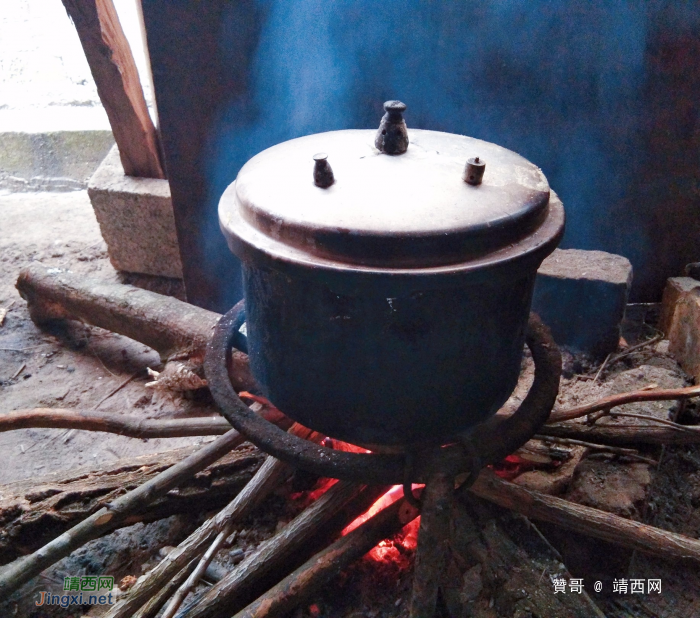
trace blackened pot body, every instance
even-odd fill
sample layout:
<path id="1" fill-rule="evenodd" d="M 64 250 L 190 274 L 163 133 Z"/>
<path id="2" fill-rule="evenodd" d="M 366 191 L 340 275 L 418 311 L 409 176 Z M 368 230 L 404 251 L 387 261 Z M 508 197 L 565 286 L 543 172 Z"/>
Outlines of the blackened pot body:
<path id="1" fill-rule="evenodd" d="M 513 390 L 518 378 L 534 279 L 533 274 L 504 284 L 478 284 L 424 290 L 386 298 L 375 295 L 349 295 L 305 277 L 293 279 L 276 269 L 244 266 L 248 344 L 252 371 L 267 397 L 292 418 L 323 433 L 356 444 L 396 445 L 445 440 L 496 412 Z"/>
<path id="2" fill-rule="evenodd" d="M 407 152 L 392 157 L 376 150 L 373 132 L 350 130 L 309 136 L 274 146 L 250 160 L 221 198 L 219 209 L 220 225 L 230 247 L 243 264 L 248 344 L 252 370 L 265 395 L 288 416 L 319 432 L 356 444 L 407 447 L 414 444 L 444 442 L 495 413 L 511 394 L 518 378 L 536 270 L 559 242 L 564 228 L 564 209 L 539 169 L 515 153 L 480 140 L 436 132 L 410 130 Z M 463 179 L 465 162 L 477 154 L 486 166 L 482 182 L 471 185 Z M 315 184 L 312 163 L 321 159 L 332 167 L 332 183 Z"/>

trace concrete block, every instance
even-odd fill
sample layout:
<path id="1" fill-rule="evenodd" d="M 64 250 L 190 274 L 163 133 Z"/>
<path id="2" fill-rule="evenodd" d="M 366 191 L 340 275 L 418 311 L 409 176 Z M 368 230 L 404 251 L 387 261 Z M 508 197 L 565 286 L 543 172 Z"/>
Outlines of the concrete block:
<path id="1" fill-rule="evenodd" d="M 88 186 L 88 193 L 113 265 L 117 270 L 176 278 L 182 278 L 182 268 L 168 180 L 129 177 L 124 174 L 119 157 L 118 148 L 114 146 L 90 180 Z"/>
<path id="2" fill-rule="evenodd" d="M 694 377 L 696 384 L 700 384 L 700 282 L 687 277 L 669 278 L 663 297 L 662 318 L 664 325 L 664 331 L 669 341 L 669 351 L 675 358 L 686 372 Z"/>
<path id="3" fill-rule="evenodd" d="M 587 353 L 598 359 L 617 349 L 620 336 L 620 325 L 623 318 L 632 279 L 632 267 L 628 259 L 621 256 L 600 251 L 571 250 L 555 250 L 542 264 L 537 275 L 532 308 L 551 329 L 555 340 L 559 345 Z"/>
<path id="4" fill-rule="evenodd" d="M 31 191 L 65 191 L 85 189 L 88 180 L 115 142 L 109 129 L 106 130 L 86 130 L 43 132 L 0 131 L 0 189 L 12 192 Z"/>

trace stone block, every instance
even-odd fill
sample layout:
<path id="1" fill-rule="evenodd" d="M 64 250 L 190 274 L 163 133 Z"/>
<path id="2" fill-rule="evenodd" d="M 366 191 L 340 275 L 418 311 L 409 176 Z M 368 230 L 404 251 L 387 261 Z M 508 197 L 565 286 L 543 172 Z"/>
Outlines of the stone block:
<path id="1" fill-rule="evenodd" d="M 663 297 L 662 315 L 663 329 L 669 341 L 669 352 L 679 363 L 686 372 L 694 377 L 696 384 L 700 384 L 700 282 L 687 277 L 669 278 Z"/>
<path id="2" fill-rule="evenodd" d="M 685 295 L 691 293 L 700 287 L 700 281 L 690 277 L 675 277 L 668 279 L 662 298 L 661 314 L 659 319 L 658 328 L 668 337 L 671 329 L 678 302 Z"/>
<path id="3" fill-rule="evenodd" d="M 587 459 L 580 464 L 566 499 L 581 504 L 629 518 L 639 518 L 646 502 L 651 481 L 650 464 L 642 463 L 625 463 Z"/>
<path id="4" fill-rule="evenodd" d="M 182 278 L 182 268 L 168 180 L 130 177 L 125 175 L 120 161 L 118 149 L 115 145 L 88 182 L 88 193 L 104 239 L 107 245 L 110 259 L 116 270 L 175 278 Z"/>
<path id="5" fill-rule="evenodd" d="M 632 279 L 632 266 L 625 257 L 600 251 L 570 250 L 555 250 L 542 264 L 537 275 L 532 308 L 550 328 L 555 340 L 559 345 L 587 353 L 597 359 L 617 349 L 620 336 L 620 325 L 623 318 Z"/>

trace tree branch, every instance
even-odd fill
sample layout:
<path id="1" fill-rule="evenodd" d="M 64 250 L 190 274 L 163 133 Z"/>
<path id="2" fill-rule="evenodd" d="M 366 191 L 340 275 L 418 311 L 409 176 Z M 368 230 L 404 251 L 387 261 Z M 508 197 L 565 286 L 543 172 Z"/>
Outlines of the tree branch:
<path id="1" fill-rule="evenodd" d="M 670 560 L 687 559 L 700 561 L 700 541 L 599 510 L 540 493 L 501 479 L 489 471 L 483 471 L 469 491 L 482 498 L 522 514 L 532 519 L 544 521 L 628 548 Z"/>
<path id="2" fill-rule="evenodd" d="M 156 499 L 206 467 L 242 443 L 246 438 L 233 429 L 188 457 L 137 488 L 118 498 L 32 554 L 16 561 L 3 569 L 0 573 L 0 599 L 4 599 L 42 571 L 84 544 L 114 529 L 130 515 L 143 509 Z"/>
<path id="3" fill-rule="evenodd" d="M 223 435 L 232 428 L 223 417 L 208 417 L 158 420 L 134 418 L 120 414 L 60 408 L 37 408 L 0 413 L 0 432 L 29 428 L 56 428 L 73 429 L 111 433 L 134 438 L 173 438 L 177 437 Z M 281 412 L 270 408 L 264 416 L 272 422 L 280 422 L 283 416 Z"/>

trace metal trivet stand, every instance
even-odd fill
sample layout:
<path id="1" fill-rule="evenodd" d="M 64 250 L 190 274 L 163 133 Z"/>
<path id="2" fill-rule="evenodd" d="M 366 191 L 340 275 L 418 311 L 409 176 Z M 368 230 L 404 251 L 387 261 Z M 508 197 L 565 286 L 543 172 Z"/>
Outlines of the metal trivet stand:
<path id="1" fill-rule="evenodd" d="M 245 339 L 239 330 L 245 320 L 245 309 L 242 301 L 236 305 L 220 320 L 209 345 L 205 362 L 205 371 L 211 392 L 223 415 L 237 430 L 263 451 L 294 466 L 321 476 L 370 484 L 403 485 L 407 500 L 420 506 L 421 516 L 410 614 L 411 618 L 434 618 L 439 582 L 447 553 L 452 505 L 456 493 L 467 490 L 484 466 L 497 463 L 527 442 L 547 420 L 557 398 L 561 369 L 561 355 L 549 331 L 535 314 L 530 314 L 526 342 L 535 363 L 535 378 L 527 396 L 514 414 L 506 418 L 495 416 L 446 444 L 416 445 L 409 450 L 411 454 L 355 453 L 333 450 L 291 435 L 257 415 L 236 394 L 230 382 L 227 369 L 227 360 L 231 347 L 246 350 Z M 411 483 L 425 483 L 420 502 L 412 494 Z M 466 474 L 468 478 L 455 490 L 455 479 Z"/>

